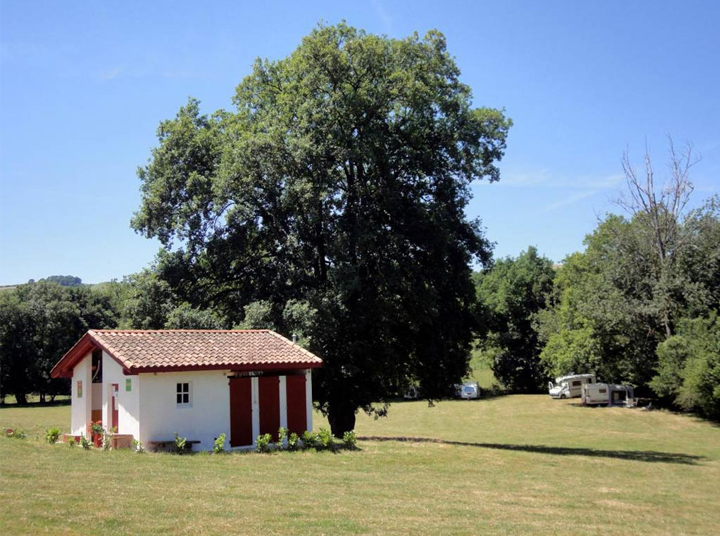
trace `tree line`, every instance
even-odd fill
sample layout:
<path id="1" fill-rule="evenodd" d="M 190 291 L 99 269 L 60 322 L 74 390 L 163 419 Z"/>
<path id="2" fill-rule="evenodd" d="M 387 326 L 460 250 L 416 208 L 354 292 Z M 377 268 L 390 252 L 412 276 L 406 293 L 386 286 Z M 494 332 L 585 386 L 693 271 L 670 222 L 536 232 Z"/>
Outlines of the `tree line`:
<path id="1" fill-rule="evenodd" d="M 486 315 L 486 336 L 480 341 L 486 357 L 499 381 L 512 391 L 541 391 L 548 378 L 573 373 L 595 372 L 603 381 L 632 383 L 641 396 L 659 397 L 660 402 L 716 419 L 720 418 L 720 203 L 716 195 L 690 210 L 690 198 L 693 188 L 687 174 L 693 162 L 691 147 L 678 154 L 670 142 L 670 179 L 657 185 L 650 155 L 646 155 L 643 172 L 637 174 L 626 155 L 622 161 L 627 181 L 626 196 L 617 200 L 625 215 L 607 214 L 584 240 L 585 250 L 568 256 L 558 268 L 532 248 L 513 258 L 503 259 L 476 276 L 480 303 Z"/>

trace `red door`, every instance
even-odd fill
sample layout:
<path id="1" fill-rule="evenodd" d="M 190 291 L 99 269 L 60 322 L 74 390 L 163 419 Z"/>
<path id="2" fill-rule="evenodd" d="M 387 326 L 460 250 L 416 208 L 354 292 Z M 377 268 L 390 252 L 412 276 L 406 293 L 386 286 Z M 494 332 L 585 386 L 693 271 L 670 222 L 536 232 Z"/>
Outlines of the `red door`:
<path id="1" fill-rule="evenodd" d="M 277 441 L 277 435 L 280 424 L 279 382 L 280 380 L 278 376 L 265 376 L 259 378 L 259 401 L 260 423 L 260 435 L 268 433 L 272 435 L 273 441 Z"/>
<path id="2" fill-rule="evenodd" d="M 307 429 L 306 392 L 306 379 L 305 375 L 290 375 L 286 377 L 287 401 L 287 415 L 288 429 L 300 435 Z"/>
<path id="3" fill-rule="evenodd" d="M 230 378 L 229 384 L 230 392 L 230 444 L 232 447 L 252 445 L 253 441 L 252 420 L 252 399 L 251 378 Z"/>

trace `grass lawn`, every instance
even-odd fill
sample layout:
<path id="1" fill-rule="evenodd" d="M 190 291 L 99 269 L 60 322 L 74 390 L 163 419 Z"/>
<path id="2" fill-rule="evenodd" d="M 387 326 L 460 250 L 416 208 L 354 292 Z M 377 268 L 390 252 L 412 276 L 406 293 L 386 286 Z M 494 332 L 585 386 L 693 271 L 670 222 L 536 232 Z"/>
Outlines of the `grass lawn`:
<path id="1" fill-rule="evenodd" d="M 423 401 L 393 404 L 389 418 L 378 420 L 359 416 L 357 434 L 375 439 L 359 440 L 359 451 L 211 455 L 136 454 L 128 451 L 107 452 L 44 444 L 33 437 L 51 424 L 68 429 L 70 407 L 0 409 L 0 427 L 21 426 L 30 432 L 27 440 L 0 438 L 0 534 L 514 534 L 519 535 L 584 534 L 716 535 L 720 526 L 720 427 L 707 422 L 665 412 L 607 408 L 582 408 L 574 401 L 554 401 L 545 396 L 510 396 L 484 400 L 442 402 L 430 409 Z M 315 427 L 325 425 L 318 416 Z"/>

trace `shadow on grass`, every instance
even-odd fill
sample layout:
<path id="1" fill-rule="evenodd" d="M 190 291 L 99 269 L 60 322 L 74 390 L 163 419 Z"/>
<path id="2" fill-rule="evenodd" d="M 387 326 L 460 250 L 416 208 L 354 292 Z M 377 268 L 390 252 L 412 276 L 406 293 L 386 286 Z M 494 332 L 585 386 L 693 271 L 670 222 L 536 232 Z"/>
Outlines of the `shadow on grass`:
<path id="1" fill-rule="evenodd" d="M 462 442 L 430 438 L 410 437 L 362 436 L 357 440 L 432 443 L 502 450 L 527 452 L 565 456 L 585 456 L 657 463 L 668 463 L 690 465 L 696 465 L 707 458 L 701 456 L 653 451 L 602 450 L 598 449 L 575 447 L 553 447 L 541 445 L 524 445 Z"/>
<path id="2" fill-rule="evenodd" d="M 458 397 L 454 397 L 435 399 L 429 401 L 428 399 L 422 397 L 412 398 L 396 398 L 388 400 L 389 403 L 394 404 L 412 402 L 425 402 L 432 406 L 438 403 L 450 401 L 456 401 L 475 402 L 485 400 L 489 400 L 497 398 L 505 397 L 511 394 L 511 393 L 505 391 L 494 389 L 493 390 L 487 389 L 481 389 L 480 397 L 476 399 L 463 399 Z"/>
<path id="3" fill-rule="evenodd" d="M 0 404 L 0 409 L 21 408 L 41 408 L 63 406 L 67 406 L 71 405 L 71 401 L 68 397 L 68 399 L 60 399 L 53 401 L 47 401 L 43 402 L 35 401 L 31 401 L 25 404 L 16 403 L 16 402 Z"/>

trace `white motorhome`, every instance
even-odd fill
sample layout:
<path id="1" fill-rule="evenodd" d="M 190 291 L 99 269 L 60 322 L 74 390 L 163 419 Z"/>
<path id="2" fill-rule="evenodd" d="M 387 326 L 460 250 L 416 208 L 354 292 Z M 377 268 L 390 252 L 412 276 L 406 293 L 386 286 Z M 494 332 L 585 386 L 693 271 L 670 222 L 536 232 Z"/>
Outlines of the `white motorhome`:
<path id="1" fill-rule="evenodd" d="M 594 384 L 597 382 L 595 374 L 571 374 L 573 375 L 564 376 L 556 378 L 555 383 L 549 381 L 549 393 L 552 398 L 558 398 L 563 399 L 568 398 L 581 397 L 583 385 Z"/>
<path id="2" fill-rule="evenodd" d="M 635 401 L 634 398 L 634 388 L 629 385 L 625 385 L 602 383 L 584 385 L 582 389 L 582 405 L 633 406 Z"/>

